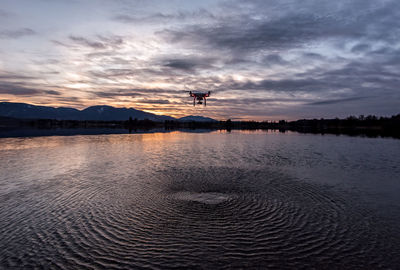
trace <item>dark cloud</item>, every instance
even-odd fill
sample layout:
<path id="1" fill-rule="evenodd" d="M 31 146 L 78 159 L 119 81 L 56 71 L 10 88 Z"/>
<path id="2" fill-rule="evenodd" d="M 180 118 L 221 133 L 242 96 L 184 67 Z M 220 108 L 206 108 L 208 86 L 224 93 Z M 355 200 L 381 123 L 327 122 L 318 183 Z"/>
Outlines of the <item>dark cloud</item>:
<path id="1" fill-rule="evenodd" d="M 26 80 L 37 79 L 36 77 L 24 75 L 11 73 L 2 73 L 4 74 L 0 74 L 0 80 Z"/>
<path id="2" fill-rule="evenodd" d="M 320 54 L 312 52 L 305 52 L 307 53 L 303 53 L 302 55 L 305 59 L 310 60 L 324 60 L 324 57 Z"/>
<path id="3" fill-rule="evenodd" d="M 178 63 L 173 59 L 172 61 L 168 60 L 156 60 L 147 62 L 148 68 L 136 67 L 131 67 L 131 65 L 127 68 L 107 68 L 101 71 L 97 70 L 89 71 L 89 76 L 96 78 L 100 78 L 117 81 L 121 79 L 135 79 L 149 83 L 153 81 L 159 81 L 163 78 L 167 79 L 171 83 L 177 83 L 183 80 L 188 80 L 188 77 L 183 77 L 181 73 L 185 73 L 185 76 L 193 74 L 194 75 L 197 70 L 201 68 L 213 68 L 196 62 L 192 62 L 188 60 L 184 63 L 189 65 L 183 68 L 182 62 Z M 189 66 L 193 64 L 192 69 L 189 69 Z M 177 64 L 181 64 L 178 69 Z M 172 64 L 172 66 L 168 66 L 168 64 Z"/>
<path id="4" fill-rule="evenodd" d="M 341 104 L 346 102 L 357 101 L 367 98 L 368 97 L 351 97 L 349 98 L 335 99 L 319 101 L 309 103 L 306 105 L 326 105 Z"/>
<path id="5" fill-rule="evenodd" d="M 268 12 L 281 5 L 274 3 L 254 2 L 252 11 L 245 10 L 237 16 L 228 16 L 220 17 L 217 23 L 211 25 L 207 24 L 195 24 L 176 29 L 167 29 L 157 32 L 169 42 L 206 47 L 221 50 L 229 50 L 244 53 L 262 50 L 285 50 L 302 46 L 319 41 L 338 40 L 344 41 L 349 40 L 357 40 L 363 38 L 367 40 L 386 41 L 396 39 L 400 33 L 400 16 L 397 11 L 400 7 L 400 3 L 396 1 L 389 1 L 384 5 L 371 1 L 364 1 L 342 2 L 338 10 L 330 10 L 330 5 L 323 1 L 306 1 L 292 4 L 291 8 L 295 9 L 297 5 L 298 10 L 291 12 L 278 11 L 276 16 L 254 16 L 253 12 L 259 15 L 264 11 Z"/>
<path id="6" fill-rule="evenodd" d="M 108 69 L 101 71 L 90 71 L 90 75 L 91 75 L 98 78 L 106 78 L 108 79 L 114 77 L 126 77 L 134 75 L 137 73 L 134 69 L 122 68 L 119 69 L 115 68 L 111 68 L 113 69 Z"/>
<path id="7" fill-rule="evenodd" d="M 165 100 L 161 99 L 140 99 L 142 100 L 138 100 L 136 101 L 140 103 L 151 104 L 170 104 L 170 101 L 166 99 Z"/>
<path id="8" fill-rule="evenodd" d="M 81 103 L 81 99 L 79 97 L 71 96 L 69 97 L 61 97 L 57 98 L 58 103 L 59 102 L 66 103 L 72 103 L 79 104 L 80 101 Z"/>
<path id="9" fill-rule="evenodd" d="M 58 46 L 60 46 L 68 48 L 72 47 L 72 45 L 69 45 L 63 42 L 56 40 L 51 40 L 52 43 Z"/>
<path id="10" fill-rule="evenodd" d="M 105 49 L 106 47 L 106 45 L 99 41 L 93 41 L 83 37 L 75 36 L 69 36 L 69 39 L 73 41 L 78 44 L 96 49 Z"/>
<path id="11" fill-rule="evenodd" d="M 360 43 L 362 44 L 358 44 L 352 47 L 351 52 L 356 53 L 360 53 L 368 51 L 370 49 L 370 45 L 368 44 Z"/>
<path id="12" fill-rule="evenodd" d="M 285 65 L 289 63 L 283 59 L 279 54 L 270 54 L 266 56 L 265 56 L 263 60 L 264 63 L 270 66 L 273 65 Z"/>
<path id="13" fill-rule="evenodd" d="M 229 82 L 226 82 L 225 86 L 218 90 L 223 91 L 231 90 L 252 91 L 263 91 L 279 93 L 301 93 L 310 94 L 318 96 L 325 96 L 329 94 L 339 93 L 347 98 L 349 93 L 356 93 L 365 96 L 376 95 L 386 93 L 396 93 L 400 84 L 400 80 L 399 73 L 395 70 L 391 71 L 381 65 L 367 65 L 357 62 L 353 62 L 346 65 L 342 68 L 331 70 L 324 70 L 318 69 L 304 73 L 294 74 L 291 79 L 284 78 L 273 80 L 268 79 L 257 81 L 238 82 L 233 80 Z"/>
<path id="14" fill-rule="evenodd" d="M 197 64 L 192 61 L 184 59 L 173 59 L 165 61 L 165 62 L 164 66 L 177 69 L 185 70 L 189 70 L 189 71 L 193 70 L 196 65 Z"/>
<path id="15" fill-rule="evenodd" d="M 136 97 L 144 95 L 141 93 L 136 93 L 131 90 L 126 91 L 122 90 L 112 91 L 99 91 L 93 92 L 93 95 L 99 97 L 106 98 L 125 97 Z"/>
<path id="16" fill-rule="evenodd" d="M 58 96 L 62 94 L 61 93 L 57 91 L 53 90 L 45 90 L 42 92 L 48 95 L 54 95 Z"/>
<path id="17" fill-rule="evenodd" d="M 169 68 L 185 71 L 192 72 L 196 70 L 197 69 L 209 69 L 213 68 L 213 63 L 215 63 L 216 59 L 209 57 L 201 58 L 193 56 L 186 56 L 188 57 L 174 58 L 166 59 L 162 61 L 162 65 Z"/>
<path id="18" fill-rule="evenodd" d="M 98 35 L 97 38 L 102 42 L 106 44 L 110 47 L 117 47 L 123 44 L 124 42 L 123 38 L 120 36 L 114 35 L 110 36 L 106 36 Z"/>
<path id="19" fill-rule="evenodd" d="M 193 25 L 181 30 L 165 30 L 160 33 L 166 40 L 173 43 L 182 42 L 189 44 L 199 44 L 207 47 L 209 46 L 216 49 L 226 49 L 246 53 L 263 49 L 286 49 L 300 46 L 307 42 L 310 42 L 320 38 L 326 38 L 338 36 L 349 36 L 348 31 L 341 31 L 336 27 L 341 24 L 333 18 L 322 18 L 311 15 L 303 15 L 297 14 L 271 20 L 261 21 L 248 18 L 229 19 L 228 21 L 222 21 L 218 24 L 214 26 Z"/>
<path id="20" fill-rule="evenodd" d="M 133 88 L 129 89 L 112 89 L 99 91 L 95 91 L 91 92 L 92 95 L 96 97 L 110 98 L 123 97 L 143 97 L 156 96 L 154 97 L 167 96 L 172 98 L 181 97 L 182 97 L 182 95 L 186 96 L 186 94 L 184 94 L 183 90 L 179 89 L 167 89 L 157 88 L 153 89 L 137 88 Z"/>
<path id="21" fill-rule="evenodd" d="M 40 87 L 30 86 L 26 86 L 26 83 L 21 82 L 12 80 L 27 80 L 34 79 L 34 77 L 20 75 L 10 74 L 7 75 L 3 74 L 0 77 L 0 90 L 0 94 L 6 94 L 18 96 L 25 96 L 46 95 L 59 96 L 62 94 L 58 91 L 52 90 L 40 89 Z"/>
<path id="22" fill-rule="evenodd" d="M 311 78 L 300 78 L 298 79 L 290 79 L 272 80 L 268 79 L 256 82 L 250 81 L 243 83 L 234 82 L 230 87 L 233 89 L 244 90 L 259 90 L 263 91 L 286 92 L 320 92 L 329 90 L 334 89 L 346 87 L 346 84 L 343 82 L 328 82 L 328 81 Z"/>
<path id="23" fill-rule="evenodd" d="M 41 91 L 37 89 L 26 87 L 20 85 L 16 83 L 8 83 L 0 82 L 0 94 L 6 94 L 20 96 L 25 96 L 36 95 L 41 94 Z"/>
<path id="24" fill-rule="evenodd" d="M 5 39 L 15 39 L 20 38 L 26 36 L 31 36 L 36 34 L 37 33 L 33 30 L 29 28 L 20 28 L 22 29 L 10 30 L 0 30 L 0 38 Z"/>
<path id="25" fill-rule="evenodd" d="M 61 73 L 57 71 L 42 71 L 39 73 L 43 74 L 52 75 L 57 75 Z"/>
<path id="26" fill-rule="evenodd" d="M 172 19 L 176 19 L 174 18 L 179 17 L 182 19 L 186 17 L 187 16 L 182 13 L 177 15 L 160 13 L 156 13 L 149 16 L 142 17 L 124 14 L 121 14 L 113 17 L 112 19 L 119 22 L 126 23 L 136 23 L 134 24 L 141 23 L 158 23 L 171 20 Z"/>
<path id="27" fill-rule="evenodd" d="M 260 97 L 256 98 L 239 98 L 231 99 L 219 97 L 215 98 L 213 98 L 213 94 L 208 100 L 210 100 L 206 102 L 212 103 L 214 108 L 214 106 L 225 106 L 230 105 L 245 106 L 250 104 L 252 106 L 281 106 L 284 104 L 290 104 L 302 102 L 309 102 L 313 101 L 311 99 L 301 98 L 291 97 L 293 98 L 264 98 Z"/>
<path id="28" fill-rule="evenodd" d="M 88 47 L 95 49 L 101 49 L 114 48 L 119 46 L 124 43 L 122 38 L 118 36 L 114 36 L 108 37 L 98 35 L 96 39 L 89 39 L 84 37 L 71 35 L 70 34 L 69 39 L 75 43 L 83 46 Z M 59 45 L 65 46 L 69 46 L 59 41 L 52 41 L 55 43 Z"/>
<path id="29" fill-rule="evenodd" d="M 111 51 L 96 51 L 94 52 L 93 52 L 86 54 L 86 57 L 89 59 L 95 59 L 97 58 L 102 59 L 104 57 L 109 57 L 115 55 L 115 52 Z"/>
<path id="30" fill-rule="evenodd" d="M 1 9 L 0 9 L 0 18 L 4 17 L 3 18 L 11 16 L 9 15 L 11 14 L 6 11 Z"/>
<path id="31" fill-rule="evenodd" d="M 200 9 L 193 11 L 189 12 L 187 11 L 183 11 L 175 13 L 167 13 L 157 12 L 150 15 L 144 16 L 140 16 L 128 14 L 119 14 L 111 18 L 115 21 L 132 24 L 147 23 L 153 24 L 164 23 L 173 21 L 177 21 L 181 22 L 185 20 L 203 19 L 211 20 L 216 18 L 212 13 L 204 9 Z"/>

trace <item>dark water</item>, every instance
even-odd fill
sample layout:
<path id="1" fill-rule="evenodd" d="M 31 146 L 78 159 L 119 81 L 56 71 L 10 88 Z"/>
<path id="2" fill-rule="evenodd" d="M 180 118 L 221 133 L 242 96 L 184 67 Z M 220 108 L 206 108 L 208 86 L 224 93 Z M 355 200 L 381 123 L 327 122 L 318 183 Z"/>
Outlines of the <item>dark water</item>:
<path id="1" fill-rule="evenodd" d="M 202 133 L 167 133 L 101 135 L 61 137 L 0 138 L 0 268 L 79 269 L 199 268 L 203 269 L 226 268 L 355 269 L 399 269 L 400 263 L 400 140 L 262 132 Z"/>

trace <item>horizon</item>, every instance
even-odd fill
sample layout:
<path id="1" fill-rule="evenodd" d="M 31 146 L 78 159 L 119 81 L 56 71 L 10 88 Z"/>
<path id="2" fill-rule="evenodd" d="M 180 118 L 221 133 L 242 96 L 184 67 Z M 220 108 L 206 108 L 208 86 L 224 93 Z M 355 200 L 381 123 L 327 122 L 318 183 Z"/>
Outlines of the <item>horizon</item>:
<path id="1" fill-rule="evenodd" d="M 220 119 L 268 121 L 343 117 L 363 115 L 391 116 L 399 113 L 400 103 L 399 81 L 400 71 L 400 20 L 398 12 L 400 3 L 395 1 L 341 1 L 335 2 L 310 0 L 304 1 L 249 1 L 244 3 L 238 0 L 193 2 L 180 0 L 170 1 L 110 1 L 102 0 L 80 1 L 50 1 L 4 0 L 0 7 L 0 102 L 17 102 L 43 106 L 76 108 L 80 110 L 94 105 L 136 109 L 158 115 L 165 115 L 179 118 L 192 115 Z M 192 107 L 192 100 L 183 90 L 213 91 L 205 106 Z"/>
<path id="2" fill-rule="evenodd" d="M 337 119 L 344 120 L 353 117 L 360 119 L 361 118 L 366 118 L 371 116 L 378 118 L 382 117 L 384 118 L 397 117 L 400 113 L 397 114 L 389 115 L 390 116 L 376 115 L 362 115 L 364 114 L 356 115 L 350 115 L 341 118 L 337 117 L 325 118 L 312 118 L 282 119 L 268 119 L 256 120 L 250 119 L 234 118 L 216 119 L 211 117 L 207 117 L 200 115 L 194 115 L 192 114 L 179 117 L 173 117 L 177 120 L 187 117 L 197 117 L 210 118 L 217 121 L 225 121 L 230 120 L 238 122 L 242 121 L 247 122 L 255 121 L 258 122 L 277 122 L 282 120 L 290 122 L 293 121 L 293 122 L 301 120 L 332 120 Z M 72 107 L 68 107 L 64 106 L 60 107 L 56 107 L 40 105 L 18 102 L 19 103 L 10 102 L 6 102 L 0 101 L 0 105 L 2 103 L 21 104 L 33 106 L 39 106 L 56 108 L 56 109 L 60 108 L 64 108 L 75 109 L 79 111 L 82 111 L 91 107 L 109 107 L 119 109 L 130 109 L 139 110 L 133 107 L 116 107 L 108 105 L 94 105 L 90 106 L 80 109 Z M 171 115 L 154 114 L 160 116 L 169 116 Z"/>

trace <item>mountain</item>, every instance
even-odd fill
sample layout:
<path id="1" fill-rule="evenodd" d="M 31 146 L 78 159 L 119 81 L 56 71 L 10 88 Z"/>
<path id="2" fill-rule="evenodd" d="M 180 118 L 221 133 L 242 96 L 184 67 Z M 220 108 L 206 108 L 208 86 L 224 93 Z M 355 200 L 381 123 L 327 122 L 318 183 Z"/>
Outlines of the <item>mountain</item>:
<path id="1" fill-rule="evenodd" d="M 178 119 L 178 121 L 185 122 L 189 122 L 193 121 L 198 122 L 216 122 L 217 120 L 211 118 L 199 116 L 191 116 L 193 115 L 184 117 Z"/>
<path id="2" fill-rule="evenodd" d="M 117 108 L 109 106 L 92 106 L 83 110 L 79 110 L 72 108 L 61 107 L 57 108 L 45 106 L 39 106 L 23 103 L 0 102 L 0 116 L 24 119 L 47 119 L 70 120 L 81 120 L 118 121 L 128 120 L 130 116 L 139 120 L 148 119 L 154 121 L 174 120 L 174 118 L 169 116 L 157 115 L 130 108 Z"/>
<path id="3" fill-rule="evenodd" d="M 73 120 L 77 119 L 80 111 L 72 108 L 58 108 L 42 106 L 38 106 L 22 103 L 18 103 L 0 102 L 0 116 L 19 118 L 23 119 L 24 118 L 47 119 L 51 118 L 52 119 L 66 119 L 65 116 L 69 116 L 69 119 Z"/>
<path id="4" fill-rule="evenodd" d="M 132 119 L 136 118 L 139 120 L 148 119 L 154 121 L 174 120 L 174 118 L 169 116 L 157 115 L 150 113 L 145 112 L 131 108 L 117 108 L 109 106 L 91 106 L 81 111 L 82 120 L 101 120 L 105 121 L 120 120 L 126 120 L 132 117 Z"/>

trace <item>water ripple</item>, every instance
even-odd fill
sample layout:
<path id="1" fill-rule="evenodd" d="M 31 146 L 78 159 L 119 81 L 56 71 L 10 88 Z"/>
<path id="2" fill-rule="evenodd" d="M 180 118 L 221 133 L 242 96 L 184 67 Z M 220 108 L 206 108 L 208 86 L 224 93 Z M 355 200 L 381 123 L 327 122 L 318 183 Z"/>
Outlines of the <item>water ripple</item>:
<path id="1" fill-rule="evenodd" d="M 356 201 L 325 186 L 302 181 L 270 167 L 254 168 L 225 166 L 209 166 L 205 169 L 170 165 L 154 170 L 144 168 L 128 173 L 105 172 L 101 162 L 56 175 L 43 183 L 35 183 L 23 190 L 16 190 L 0 207 L 0 229 L 1 237 L 0 266 L 5 268 L 106 269 L 124 269 L 141 268 L 145 269 L 186 268 L 293 268 L 297 269 L 320 268 L 389 268 L 398 265 L 399 252 L 397 242 L 391 238 L 394 232 L 381 230 L 380 224 L 369 211 Z"/>

